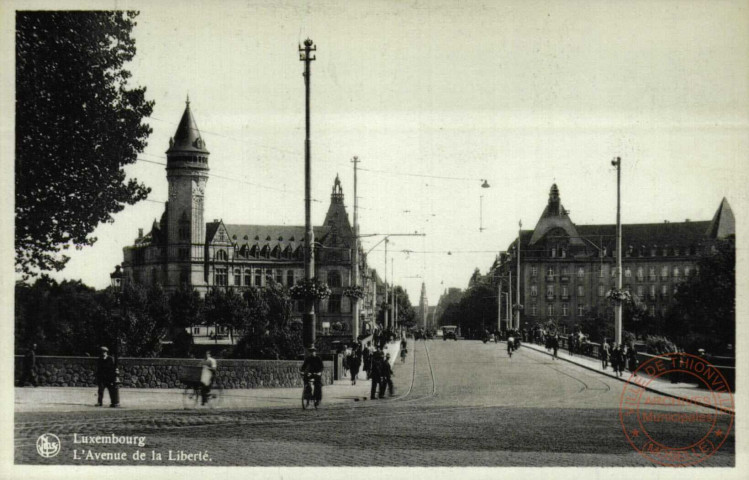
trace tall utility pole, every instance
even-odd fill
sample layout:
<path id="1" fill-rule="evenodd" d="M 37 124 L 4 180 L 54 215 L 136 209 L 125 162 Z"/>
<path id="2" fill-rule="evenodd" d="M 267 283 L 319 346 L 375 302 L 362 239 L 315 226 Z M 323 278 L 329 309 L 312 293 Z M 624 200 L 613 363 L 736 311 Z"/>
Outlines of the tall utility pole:
<path id="1" fill-rule="evenodd" d="M 508 311 L 507 320 L 508 330 L 514 328 L 514 323 L 512 319 L 511 312 L 512 312 L 511 308 L 512 298 L 512 274 L 511 269 L 508 269 L 509 278 L 508 281 L 508 295 L 507 299 L 508 303 Z"/>
<path id="2" fill-rule="evenodd" d="M 391 329 L 396 329 L 396 311 L 395 306 L 396 304 L 395 299 L 396 295 L 394 281 L 394 258 L 391 258 L 391 286 L 392 290 L 391 299 L 391 309 L 392 313 L 390 325 Z"/>
<path id="3" fill-rule="evenodd" d="M 520 245 L 521 237 L 522 221 L 519 221 L 518 241 L 517 246 L 517 280 L 516 297 L 515 322 L 516 324 L 515 329 L 520 331 L 520 302 L 521 298 L 520 293 L 520 288 L 521 274 L 520 270 L 521 266 L 520 259 Z"/>
<path id="4" fill-rule="evenodd" d="M 303 76 L 305 81 L 305 125 L 306 129 L 305 142 L 305 261 L 305 282 L 311 284 L 314 274 L 314 234 L 311 222 L 311 156 L 310 133 L 310 82 L 311 76 L 310 63 L 317 58 L 310 53 L 316 50 L 313 41 L 309 38 L 304 41 L 304 47 L 299 46 L 300 60 L 304 62 L 305 67 Z M 304 302 L 303 325 L 303 342 L 306 347 L 314 346 L 315 340 L 315 327 L 314 297 L 305 297 Z"/>
<path id="5" fill-rule="evenodd" d="M 621 158 L 617 157 L 612 161 L 612 165 L 616 167 L 617 173 L 617 208 L 616 231 L 617 275 L 617 291 L 622 292 L 622 253 L 621 214 Z M 622 339 L 622 312 L 623 306 L 621 301 L 617 301 L 615 305 L 615 343 L 621 345 Z"/>
<path id="6" fill-rule="evenodd" d="M 385 291 L 384 294 L 384 303 L 386 307 L 384 310 L 383 327 L 385 330 L 388 326 L 389 312 L 387 308 L 388 302 L 388 293 L 387 270 L 387 248 L 389 241 L 386 236 L 385 240 L 385 256 L 384 279 L 383 277 Z"/>
<path id="7" fill-rule="evenodd" d="M 359 242 L 358 219 L 357 175 L 359 159 L 355 155 L 351 161 L 354 165 L 354 202 L 353 223 L 354 237 L 353 266 L 352 270 L 353 276 L 353 283 L 355 287 L 359 286 Z M 352 312 L 353 316 L 352 323 L 352 333 L 354 343 L 358 340 L 360 330 L 359 309 L 359 299 L 356 297 L 352 297 Z"/>

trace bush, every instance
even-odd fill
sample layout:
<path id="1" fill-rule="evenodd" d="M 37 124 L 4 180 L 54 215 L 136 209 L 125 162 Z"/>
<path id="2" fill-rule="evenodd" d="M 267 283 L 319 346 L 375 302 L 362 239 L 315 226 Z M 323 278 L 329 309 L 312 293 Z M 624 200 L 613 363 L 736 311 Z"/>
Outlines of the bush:
<path id="1" fill-rule="evenodd" d="M 646 341 L 646 345 L 648 353 L 656 354 L 656 355 L 674 352 L 678 349 L 675 344 L 665 337 L 661 336 L 656 336 L 652 335 L 647 337 Z"/>

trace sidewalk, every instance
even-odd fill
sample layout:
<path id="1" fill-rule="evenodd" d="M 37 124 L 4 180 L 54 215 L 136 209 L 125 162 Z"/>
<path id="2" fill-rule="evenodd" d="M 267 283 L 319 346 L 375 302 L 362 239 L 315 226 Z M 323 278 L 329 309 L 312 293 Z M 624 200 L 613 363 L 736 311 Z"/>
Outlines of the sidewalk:
<path id="1" fill-rule="evenodd" d="M 15 412 L 50 412 L 101 411 L 107 409 L 95 407 L 97 396 L 97 387 L 25 387 L 15 389 Z M 278 408 L 299 407 L 301 402 L 301 387 L 285 388 L 228 389 L 222 391 L 220 408 Z M 121 409 L 128 410 L 183 409 L 183 389 L 174 388 L 167 389 L 120 388 Z M 368 400 L 372 383 L 366 379 L 366 372 L 360 370 L 356 385 L 351 385 L 350 376 L 323 387 L 323 405 Z M 391 354 L 391 364 L 395 362 L 400 350 L 400 342 L 391 342 L 384 351 Z M 103 402 L 108 406 L 109 398 L 106 391 Z"/>
<path id="2" fill-rule="evenodd" d="M 692 400 L 696 397 L 703 397 L 711 392 L 699 387 L 695 384 L 681 383 L 674 384 L 667 380 L 643 376 L 649 379 L 649 383 L 645 389 L 665 396 L 687 400 L 700 405 L 729 413 L 734 413 L 736 399 L 731 400 L 731 394 L 726 392 L 712 392 L 720 405 L 733 405 L 732 409 Z M 559 360 L 565 361 L 620 381 L 626 383 L 632 373 L 626 370 L 622 377 L 615 375 L 611 366 L 604 370 L 601 361 L 590 357 L 579 355 L 571 355 L 565 350 L 560 349 L 558 355 Z M 523 343 L 520 347 L 547 355 L 552 356 L 544 347 L 531 343 Z"/>

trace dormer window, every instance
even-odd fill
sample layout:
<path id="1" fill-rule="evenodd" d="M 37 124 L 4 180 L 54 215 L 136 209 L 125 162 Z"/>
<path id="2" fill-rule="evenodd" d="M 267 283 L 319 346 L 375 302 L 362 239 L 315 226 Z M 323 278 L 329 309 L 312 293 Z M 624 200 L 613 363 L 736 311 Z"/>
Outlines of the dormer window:
<path id="1" fill-rule="evenodd" d="M 224 250 L 218 250 L 215 255 L 215 260 L 218 261 L 228 261 L 228 255 L 226 251 Z"/>

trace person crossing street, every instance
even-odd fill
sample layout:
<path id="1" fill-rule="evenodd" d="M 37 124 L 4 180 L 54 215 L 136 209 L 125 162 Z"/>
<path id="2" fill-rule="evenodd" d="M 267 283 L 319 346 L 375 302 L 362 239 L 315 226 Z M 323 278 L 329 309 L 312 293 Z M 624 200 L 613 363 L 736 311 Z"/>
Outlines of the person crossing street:
<path id="1" fill-rule="evenodd" d="M 119 395 L 118 388 L 116 384 L 116 368 L 114 358 L 108 355 L 109 349 L 105 346 L 101 346 L 101 355 L 97 362 L 98 401 L 96 406 L 101 407 L 103 403 L 103 394 L 105 389 L 108 390 L 111 404 L 110 407 L 115 408 L 120 406 L 119 401 Z"/>

